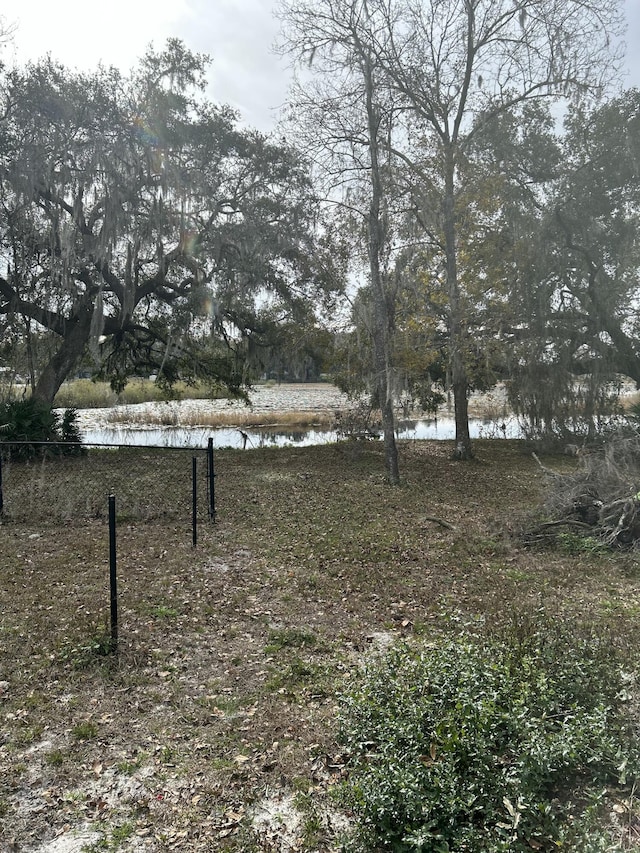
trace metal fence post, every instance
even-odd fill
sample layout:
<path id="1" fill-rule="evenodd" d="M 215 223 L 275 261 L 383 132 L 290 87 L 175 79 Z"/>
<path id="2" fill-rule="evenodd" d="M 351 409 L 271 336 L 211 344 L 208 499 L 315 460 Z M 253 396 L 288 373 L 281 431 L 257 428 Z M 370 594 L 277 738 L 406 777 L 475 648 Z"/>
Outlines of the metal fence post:
<path id="1" fill-rule="evenodd" d="M 211 436 L 208 441 L 207 454 L 207 463 L 208 461 L 207 475 L 209 498 L 209 519 L 215 522 L 216 511 L 215 500 L 215 481 L 214 458 L 213 439 Z"/>
<path id="2" fill-rule="evenodd" d="M 192 542 L 194 548 L 197 544 L 197 457 L 193 455 L 192 460 Z"/>
<path id="3" fill-rule="evenodd" d="M 3 496 L 2 471 L 2 456 L 0 452 L 0 518 L 3 514 L 3 509 L 4 505 Z"/>
<path id="4" fill-rule="evenodd" d="M 116 526 L 115 495 L 109 495 L 109 536 L 110 558 L 110 615 L 111 637 L 111 650 L 117 653 L 118 641 L 118 613 L 117 590 L 116 551 Z"/>

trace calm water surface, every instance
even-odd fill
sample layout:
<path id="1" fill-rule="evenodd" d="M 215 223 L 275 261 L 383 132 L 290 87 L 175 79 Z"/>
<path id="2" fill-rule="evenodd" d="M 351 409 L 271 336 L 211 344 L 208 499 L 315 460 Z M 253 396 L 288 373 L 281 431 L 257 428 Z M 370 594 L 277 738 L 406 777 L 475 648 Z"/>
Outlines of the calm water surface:
<path id="1" fill-rule="evenodd" d="M 307 429 L 294 430 L 270 427 L 240 429 L 231 427 L 217 428 L 157 426 L 151 427 L 119 426 L 83 429 L 84 442 L 90 445 L 111 444 L 127 444 L 141 446 L 196 448 L 205 447 L 211 437 L 215 448 L 246 448 L 308 446 L 335 443 L 337 436 L 335 430 Z M 397 438 L 402 439 L 425 440 L 452 440 L 455 436 L 455 422 L 451 417 L 398 421 Z M 470 424 L 471 437 L 519 438 L 521 434 L 517 422 L 514 418 L 496 421 L 487 419 L 471 418 Z"/>

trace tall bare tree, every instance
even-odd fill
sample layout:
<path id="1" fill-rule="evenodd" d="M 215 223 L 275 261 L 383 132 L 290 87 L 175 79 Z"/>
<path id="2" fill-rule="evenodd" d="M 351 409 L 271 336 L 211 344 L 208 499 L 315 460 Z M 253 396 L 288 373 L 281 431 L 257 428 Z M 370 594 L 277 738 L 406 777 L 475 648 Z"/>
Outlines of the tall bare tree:
<path id="1" fill-rule="evenodd" d="M 381 410 L 387 480 L 393 484 L 400 482 L 393 405 L 393 374 L 390 342 L 393 323 L 393 293 L 395 278 L 391 269 L 391 232 L 389 215 L 390 141 L 393 131 L 394 111 L 388 96 L 388 88 L 381 84 L 378 65 L 371 43 L 371 30 L 376 26 L 370 15 L 366 0 L 282 0 L 280 14 L 284 24 L 284 49 L 293 56 L 301 73 L 290 107 L 294 114 L 298 137 L 304 136 L 307 149 L 314 159 L 327 193 L 335 202 L 347 207 L 366 225 L 366 250 L 372 310 L 370 327 L 373 353 L 374 392 Z"/>

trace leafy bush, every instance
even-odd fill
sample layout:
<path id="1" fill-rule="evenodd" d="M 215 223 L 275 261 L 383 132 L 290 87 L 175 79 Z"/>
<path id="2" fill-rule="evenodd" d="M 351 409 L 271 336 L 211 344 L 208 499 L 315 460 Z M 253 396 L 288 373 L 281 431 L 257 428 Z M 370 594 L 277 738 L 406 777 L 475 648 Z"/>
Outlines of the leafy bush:
<path id="1" fill-rule="evenodd" d="M 0 404 L 0 442 L 6 454 L 13 458 L 24 459 L 47 452 L 64 453 L 77 453 L 83 450 L 77 445 L 82 439 L 77 424 L 77 410 L 69 409 L 63 413 L 62 418 L 46 404 L 31 397 L 25 399 L 10 401 Z"/>
<path id="2" fill-rule="evenodd" d="M 506 635 L 487 639 L 453 639 L 419 650 L 399 646 L 367 668 L 355 689 L 344 699 L 340 734 L 346 745 L 350 775 L 343 795 L 357 818 L 358 830 L 352 848 L 403 851 L 491 853 L 558 849 L 598 851 L 598 834 L 591 825 L 606 786 L 625 783 L 626 768 L 639 766 L 622 700 L 622 678 L 610 645 L 596 637 L 581 637 L 556 627 L 509 631 Z"/>

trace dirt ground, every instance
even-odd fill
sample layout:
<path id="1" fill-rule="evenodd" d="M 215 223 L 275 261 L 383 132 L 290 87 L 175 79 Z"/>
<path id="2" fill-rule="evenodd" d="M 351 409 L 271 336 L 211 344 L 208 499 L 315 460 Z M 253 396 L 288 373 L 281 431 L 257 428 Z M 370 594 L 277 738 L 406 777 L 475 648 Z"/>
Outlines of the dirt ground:
<path id="1" fill-rule="evenodd" d="M 215 524 L 201 520 L 197 547 L 192 546 L 189 519 L 146 523 L 121 519 L 117 531 L 119 597 L 118 654 L 109 652 L 109 539 L 104 521 L 0 524 L 0 851 L 30 853 L 205 851 L 300 851 L 337 852 L 352 816 L 339 808 L 334 794 L 346 774 L 339 734 L 340 697 L 366 659 L 396 641 L 422 642 L 470 626 L 502 621 L 523 608 L 543 608 L 558 616 L 582 613 L 633 641 L 640 627 L 640 577 L 634 556 L 562 550 L 542 553 L 523 548 L 516 535 L 521 519 L 536 508 L 544 485 L 540 470 L 517 441 L 478 441 L 476 461 L 466 465 L 451 461 L 448 442 L 410 442 L 400 445 L 402 487 L 393 490 L 384 481 L 380 445 L 220 452 L 217 463 L 218 516 Z"/>

